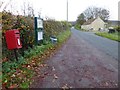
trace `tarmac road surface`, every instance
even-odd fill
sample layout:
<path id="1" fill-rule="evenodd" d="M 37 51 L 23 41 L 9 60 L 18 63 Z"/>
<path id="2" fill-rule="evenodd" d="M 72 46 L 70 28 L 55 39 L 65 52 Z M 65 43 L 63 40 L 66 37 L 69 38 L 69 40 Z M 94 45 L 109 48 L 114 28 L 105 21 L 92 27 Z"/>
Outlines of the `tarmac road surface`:
<path id="1" fill-rule="evenodd" d="M 73 29 L 71 31 L 72 33 L 71 37 L 69 39 L 62 47 L 59 51 L 57 51 L 55 55 L 47 60 L 44 61 L 45 67 L 40 67 L 38 73 L 38 75 L 34 78 L 34 82 L 30 85 L 30 88 L 64 88 L 62 89 L 69 88 L 114 88 L 118 87 L 118 55 L 117 57 L 118 51 L 118 46 L 117 48 L 118 43 L 114 41 L 104 38 L 97 36 L 92 33 L 87 32 L 83 32 Z"/>

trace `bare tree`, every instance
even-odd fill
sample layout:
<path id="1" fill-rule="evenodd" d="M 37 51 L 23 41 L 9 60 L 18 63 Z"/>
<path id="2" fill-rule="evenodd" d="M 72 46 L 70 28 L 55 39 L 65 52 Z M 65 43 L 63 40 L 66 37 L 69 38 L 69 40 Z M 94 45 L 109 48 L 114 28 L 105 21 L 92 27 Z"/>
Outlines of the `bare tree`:
<path id="1" fill-rule="evenodd" d="M 34 17 L 34 10 L 32 6 L 32 4 L 31 6 L 28 2 L 24 2 L 22 8 L 23 15 L 26 16 Z"/>
<path id="2" fill-rule="evenodd" d="M 26 10 L 25 1 L 24 3 L 23 6 L 24 4 L 23 11 L 25 17 L 26 14 Z"/>
<path id="3" fill-rule="evenodd" d="M 95 18 L 99 16 L 100 17 L 104 20 L 108 20 L 109 18 L 109 11 L 107 9 L 96 7 L 88 7 L 83 13 L 85 17 L 86 20 L 93 18 Z"/>
<path id="4" fill-rule="evenodd" d="M 27 6 L 28 10 L 28 16 L 33 17 L 34 17 L 34 11 L 33 7 L 28 4 L 28 8 Z"/>
<path id="5" fill-rule="evenodd" d="M 9 1 L 5 6 L 3 9 L 3 12 L 7 7 L 8 5 L 9 7 L 9 3 L 10 4 L 12 0 L 9 0 Z M 1 6 L 0 9 L 2 6 L 1 4 Z M 2 4 L 3 4 L 3 3 L 2 2 Z"/>
<path id="6" fill-rule="evenodd" d="M 0 8 L 1 8 L 4 2 L 1 2 L 0 0 Z"/>
<path id="7" fill-rule="evenodd" d="M 38 17 L 42 18 L 41 17 L 41 10 L 42 12 L 41 7 L 38 12 Z"/>

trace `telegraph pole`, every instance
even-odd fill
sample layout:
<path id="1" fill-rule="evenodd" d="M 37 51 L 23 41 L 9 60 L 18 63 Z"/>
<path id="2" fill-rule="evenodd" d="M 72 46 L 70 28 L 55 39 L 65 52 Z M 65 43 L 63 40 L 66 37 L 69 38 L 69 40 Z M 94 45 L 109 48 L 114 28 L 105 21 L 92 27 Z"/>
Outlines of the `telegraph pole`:
<path id="1" fill-rule="evenodd" d="M 68 4 L 68 0 L 67 1 L 67 31 L 69 28 L 68 17 L 68 11 L 69 13 Z"/>
<path id="2" fill-rule="evenodd" d="M 118 3 L 118 21 L 120 21 L 120 0 Z M 120 23 L 118 22 L 119 27 L 120 25 Z"/>
<path id="3" fill-rule="evenodd" d="M 67 1 L 67 23 L 68 21 L 68 0 Z"/>

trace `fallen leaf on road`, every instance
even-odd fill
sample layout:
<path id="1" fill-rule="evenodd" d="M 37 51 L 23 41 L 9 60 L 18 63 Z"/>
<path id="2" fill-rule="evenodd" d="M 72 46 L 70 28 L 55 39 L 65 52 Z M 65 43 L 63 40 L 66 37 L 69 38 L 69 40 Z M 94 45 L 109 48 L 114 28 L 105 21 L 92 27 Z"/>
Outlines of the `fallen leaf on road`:
<path id="1" fill-rule="evenodd" d="M 64 90 L 69 89 L 68 85 L 66 84 L 61 88 Z"/>
<path id="2" fill-rule="evenodd" d="M 55 73 L 54 75 L 54 78 L 57 79 L 58 79 L 58 77 Z"/>
<path id="3" fill-rule="evenodd" d="M 54 84 L 55 80 L 55 79 L 53 79 L 52 81 Z"/>
<path id="4" fill-rule="evenodd" d="M 56 68 L 52 67 L 52 71 L 55 71 L 55 69 Z"/>
<path id="5" fill-rule="evenodd" d="M 109 85 L 106 81 L 105 85 L 108 86 Z"/>
<path id="6" fill-rule="evenodd" d="M 45 76 L 43 75 L 39 76 L 42 78 L 45 78 Z"/>
<path id="7" fill-rule="evenodd" d="M 10 77 L 15 77 L 15 74 L 14 74 Z"/>
<path id="8" fill-rule="evenodd" d="M 26 66 L 29 68 L 30 66 L 31 65 Z"/>
<path id="9" fill-rule="evenodd" d="M 48 66 L 46 65 L 48 64 L 43 64 L 44 67 Z"/>
<path id="10" fill-rule="evenodd" d="M 40 67 L 46 67 L 48 65 L 46 64 L 41 64 Z"/>
<path id="11" fill-rule="evenodd" d="M 118 86 L 118 84 L 114 84 L 117 86 Z"/>
<path id="12" fill-rule="evenodd" d="M 41 64 L 40 67 L 43 67 L 43 64 Z"/>
<path id="13" fill-rule="evenodd" d="M 48 72 L 45 72 L 44 75 L 48 75 Z"/>
<path id="14" fill-rule="evenodd" d="M 68 84 L 66 84 L 61 88 L 64 90 L 68 89 L 73 88 L 72 86 L 68 86 Z"/>

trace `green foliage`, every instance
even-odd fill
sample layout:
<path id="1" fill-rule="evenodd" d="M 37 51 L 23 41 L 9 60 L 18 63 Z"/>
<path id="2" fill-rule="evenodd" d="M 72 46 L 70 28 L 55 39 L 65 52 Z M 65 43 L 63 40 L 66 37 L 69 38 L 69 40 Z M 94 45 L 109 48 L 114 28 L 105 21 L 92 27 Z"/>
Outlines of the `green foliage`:
<path id="1" fill-rule="evenodd" d="M 120 33 L 115 32 L 117 33 L 110 33 L 104 32 L 100 33 L 102 32 L 98 32 L 94 34 L 107 38 L 108 38 L 112 40 L 119 41 L 120 43 L 120 38 L 118 37 L 120 34 Z"/>
<path id="2" fill-rule="evenodd" d="M 6 83 L 7 83 L 7 87 L 8 87 L 13 84 L 18 84 L 20 88 L 28 88 L 30 83 L 30 77 L 31 79 L 34 74 L 34 71 L 31 69 L 29 69 L 25 67 L 23 69 L 22 65 L 30 64 L 29 63 L 31 59 L 29 58 L 35 57 L 37 57 L 35 58 L 42 56 L 40 55 L 44 54 L 44 52 L 50 48 L 52 48 L 55 46 L 51 43 L 49 43 L 45 45 L 44 44 L 40 46 L 37 46 L 32 49 L 31 47 L 29 50 L 30 51 L 25 51 L 25 57 L 20 57 L 18 61 L 11 61 L 3 62 L 2 66 L 3 68 L 3 81 L 1 82 Z M 61 44 L 69 37 L 71 33 L 70 30 L 65 30 L 67 31 L 61 32 L 57 37 L 58 39 L 58 43 L 55 45 Z M 18 68 L 19 70 L 20 68 L 22 75 L 25 75 L 25 77 L 23 78 L 17 76 L 16 75 L 13 79 L 12 76 L 17 74 L 13 74 L 16 73 Z M 20 74 L 19 72 L 18 74 Z"/>
<path id="3" fill-rule="evenodd" d="M 71 33 L 70 30 L 68 30 L 66 31 L 61 34 L 57 36 L 59 44 L 60 43 L 61 43 L 65 41 L 65 39 L 69 37 Z"/>
<path id="4" fill-rule="evenodd" d="M 20 88 L 28 88 L 29 87 L 29 82 L 23 82 L 20 86 Z M 29 90 L 30 89 L 28 89 L 28 90 Z"/>
<path id="5" fill-rule="evenodd" d="M 9 30 L 13 28 L 13 24 L 14 26 L 16 19 L 15 21 L 14 15 L 13 15 L 9 12 L 3 11 L 2 14 L 2 30 L 3 34 L 6 30 Z"/>
<path id="6" fill-rule="evenodd" d="M 30 49 L 30 51 L 25 51 L 25 53 L 24 57 L 26 58 L 30 58 L 39 54 L 39 55 L 43 54 L 45 50 L 52 46 L 54 46 L 50 43 L 43 45 L 34 47 L 33 49 Z"/>
<path id="7" fill-rule="evenodd" d="M 81 28 L 80 24 L 76 24 L 75 27 L 77 30 L 80 30 Z"/>
<path id="8" fill-rule="evenodd" d="M 66 22 L 62 21 L 63 22 L 52 20 L 48 20 L 44 21 L 44 38 L 43 43 L 39 46 L 35 46 L 34 43 L 34 19 L 31 17 L 27 17 L 19 15 L 18 16 L 14 15 L 11 13 L 4 11 L 2 13 L 2 27 L 3 25 L 2 32 L 2 57 L 3 63 L 2 63 L 3 81 L 2 79 L 3 84 L 6 84 L 7 82 L 7 86 L 5 87 L 8 87 L 14 84 L 18 84 L 19 86 L 20 87 L 25 88 L 23 87 L 28 87 L 28 86 L 30 82 L 30 78 L 34 75 L 34 71 L 32 69 L 28 69 L 28 67 L 22 67 L 30 63 L 30 60 L 34 57 L 38 57 L 44 54 L 46 50 L 50 49 L 48 48 L 53 48 L 54 46 L 50 41 L 50 36 L 56 36 L 58 39 L 58 44 L 62 43 L 70 34 L 70 31 L 67 30 L 70 25 Z M 7 30 L 11 30 L 9 29 L 18 29 L 20 30 L 20 34 L 23 48 L 18 50 L 17 51 L 18 57 L 18 61 L 15 60 L 14 51 L 12 50 L 8 50 L 6 44 L 5 37 L 4 35 Z M 40 62 L 39 60 L 38 65 Z M 33 61 L 35 61 L 34 59 Z M 22 76 L 19 76 L 20 75 Z"/>
<path id="9" fill-rule="evenodd" d="M 21 41 L 23 44 L 23 48 L 26 49 L 29 47 L 33 47 L 34 43 L 34 36 L 35 38 L 34 33 L 34 19 L 30 17 L 27 17 L 18 15 L 17 18 L 17 20 L 14 26 L 12 27 L 20 30 L 21 37 Z"/>
<path id="10" fill-rule="evenodd" d="M 81 24 L 82 26 L 85 21 L 86 23 L 85 17 L 83 13 L 81 13 L 78 17 L 76 22 L 77 22 L 75 26 L 76 29 L 80 30 L 81 28 Z"/>
<path id="11" fill-rule="evenodd" d="M 120 26 L 118 26 L 114 28 L 117 32 L 120 32 Z"/>
<path id="12" fill-rule="evenodd" d="M 5 37 L 5 32 L 8 30 L 12 29 L 16 29 L 20 30 L 21 41 L 22 43 L 23 49 L 18 50 L 17 53 L 19 54 L 23 54 L 23 51 L 27 50 L 29 47 L 33 47 L 34 43 L 34 25 L 33 27 L 34 23 L 34 19 L 32 17 L 28 17 L 20 16 L 21 15 L 16 16 L 9 12 L 3 11 L 2 14 L 2 49 L 3 53 L 2 51 L 3 58 L 7 58 L 6 57 L 10 60 L 11 60 L 15 59 L 14 54 L 14 52 L 7 49 Z"/>
<path id="13" fill-rule="evenodd" d="M 86 22 L 85 17 L 83 13 L 82 13 L 78 16 L 77 21 L 78 26 L 79 25 L 83 25 L 84 22 Z"/>
<path id="14" fill-rule="evenodd" d="M 2 74 L 3 72 L 2 76 L 2 80 L 3 78 L 2 83 L 7 83 L 7 87 L 9 87 L 11 85 L 16 83 L 17 84 L 21 83 L 22 80 L 18 78 L 20 77 L 15 77 L 16 74 L 13 73 L 16 73 L 18 69 L 21 69 L 21 71 L 25 71 L 28 72 L 27 75 L 29 78 L 32 74 L 33 76 L 33 71 L 29 71 L 26 67 L 26 69 L 21 67 L 23 65 L 29 63 L 24 59 L 26 58 L 21 57 L 20 56 L 19 61 L 13 61 L 3 62 L 2 67 Z M 26 78 L 25 76 L 24 78 Z"/>
<path id="15" fill-rule="evenodd" d="M 2 51 L 3 51 L 2 53 L 3 57 L 1 58 L 5 59 L 3 58 L 8 58 L 9 60 L 13 60 L 15 59 L 14 52 L 7 49 L 5 38 L 4 34 L 5 34 L 6 31 L 12 29 L 16 29 L 20 30 L 20 33 L 22 45 L 23 48 L 18 50 L 17 51 L 18 55 L 21 56 L 21 55 L 24 56 L 24 51 L 26 55 L 27 52 L 28 54 L 27 49 L 28 51 L 29 47 L 33 48 L 34 46 L 35 41 L 33 40 L 35 40 L 34 25 L 34 18 L 32 17 L 17 15 L 17 16 L 12 14 L 12 13 L 4 11 L 2 13 L 2 26 L 3 24 L 2 33 Z M 49 20 L 44 21 L 43 26 L 44 24 L 44 39 L 45 39 L 43 43 L 44 44 L 50 43 L 48 42 L 50 37 L 51 36 L 56 36 L 60 33 L 64 31 L 68 28 L 69 24 L 67 22 L 63 21 L 62 22 L 49 19 Z M 31 53 L 30 56 L 35 54 L 31 52 L 29 53 Z"/>
<path id="16" fill-rule="evenodd" d="M 51 35 L 52 36 L 56 36 L 61 32 L 66 30 L 67 28 L 68 23 L 63 21 L 61 22 L 53 20 L 47 20 L 45 21 L 44 22 L 44 32 L 45 36 L 44 34 L 45 39 L 49 39 Z"/>
<path id="17" fill-rule="evenodd" d="M 2 67 L 3 73 L 6 73 L 11 72 L 12 69 L 16 69 L 17 68 L 21 65 L 26 63 L 25 57 L 24 59 L 22 56 L 19 58 L 19 61 L 14 61 L 16 60 L 12 61 L 3 62 Z"/>

